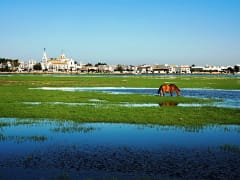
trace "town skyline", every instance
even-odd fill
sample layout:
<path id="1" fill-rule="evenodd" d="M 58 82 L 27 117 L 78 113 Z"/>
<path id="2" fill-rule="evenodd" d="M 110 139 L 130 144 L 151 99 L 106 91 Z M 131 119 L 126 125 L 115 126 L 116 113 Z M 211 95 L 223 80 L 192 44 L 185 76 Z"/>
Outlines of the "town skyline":
<path id="1" fill-rule="evenodd" d="M 0 33 L 1 42 L 0 51 L 0 58 L 20 59 L 26 62 L 31 59 L 40 60 L 44 46 L 47 50 L 50 57 L 58 57 L 62 50 L 70 58 L 88 63 L 96 63 L 100 61 L 110 64 L 130 64 L 134 65 L 145 64 L 186 64 L 190 65 L 194 64 L 199 65 L 234 65 L 240 63 L 240 14 L 239 10 L 240 6 L 240 1 L 236 0 L 203 0 L 199 1 L 191 0 L 122 0 L 67 0 L 53 1 L 41 0 L 34 1 L 28 0 L 2 0 L 0 3 L 1 8 L 0 15 L 1 28 Z"/>
<path id="2" fill-rule="evenodd" d="M 217 67 L 226 66 L 230 66 L 239 65 L 240 63 L 232 64 L 227 63 L 223 64 L 214 64 L 210 62 L 206 64 L 201 64 L 192 62 L 191 64 L 184 64 L 180 62 L 179 64 L 170 64 L 163 61 L 154 63 L 147 63 L 148 62 L 146 59 L 146 63 L 140 63 L 135 64 L 118 62 L 114 63 L 108 63 L 105 61 L 101 59 L 97 60 L 98 59 L 94 60 L 86 61 L 83 59 L 75 59 L 71 56 L 68 56 L 63 49 L 61 50 L 57 56 L 52 56 L 48 53 L 46 48 L 44 48 L 42 49 L 42 53 L 37 59 L 33 59 L 33 58 L 25 60 L 17 57 L 15 58 L 4 57 L 0 57 L 0 59 L 13 60 L 17 60 L 20 62 L 26 63 L 26 64 L 30 62 L 41 63 L 42 63 L 44 57 L 45 55 L 46 60 L 52 60 L 57 59 L 62 56 L 63 56 L 74 61 L 79 64 L 90 64 L 95 65 L 99 64 L 114 65 L 127 65 L 131 66 L 152 65 L 167 65 L 165 66 L 171 65 L 182 66 L 180 65 L 197 66 L 219 66 Z"/>
<path id="3" fill-rule="evenodd" d="M 191 65 L 182 65 L 174 64 L 176 65 L 164 64 L 143 64 L 139 65 L 125 64 L 108 64 L 104 62 L 98 61 L 98 63 L 83 63 L 75 60 L 66 56 L 62 50 L 60 56 L 52 58 L 47 56 L 46 48 L 44 48 L 43 53 L 41 60 L 37 62 L 37 61 L 32 59 L 27 62 L 22 61 L 17 59 L 12 59 L 0 58 L 0 72 L 13 72 L 20 73 L 24 72 L 45 73 L 94 73 L 123 74 L 180 74 L 205 73 L 224 74 L 228 73 L 233 74 L 240 72 L 240 64 L 223 66 L 209 65 L 202 66 L 193 64 Z"/>

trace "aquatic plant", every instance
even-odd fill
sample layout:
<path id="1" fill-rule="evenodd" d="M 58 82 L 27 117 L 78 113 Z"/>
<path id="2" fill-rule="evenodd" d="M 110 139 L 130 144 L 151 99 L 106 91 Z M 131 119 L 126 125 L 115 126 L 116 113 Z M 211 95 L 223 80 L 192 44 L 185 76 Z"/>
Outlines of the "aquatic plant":
<path id="1" fill-rule="evenodd" d="M 220 148 L 220 149 L 227 152 L 231 152 L 240 153 L 240 146 L 229 144 L 224 144 L 218 147 Z"/>
<path id="2" fill-rule="evenodd" d="M 75 127 L 77 126 L 74 126 L 70 127 L 60 127 L 52 128 L 51 131 L 65 133 L 80 132 L 86 133 L 96 130 L 96 128 L 92 127 L 87 127 L 79 126 Z"/>
<path id="3" fill-rule="evenodd" d="M 46 141 L 47 139 L 47 137 L 45 136 L 16 136 L 18 135 L 14 136 L 6 136 L 2 134 L 0 134 L 0 141 L 13 141 L 17 143 L 21 143 L 29 141 L 40 142 Z"/>
<path id="4" fill-rule="evenodd" d="M 0 122 L 0 127 L 10 126 L 11 124 L 12 123 L 4 122 Z"/>
<path id="5" fill-rule="evenodd" d="M 0 141 L 4 141 L 5 140 L 5 136 L 2 134 L 0 134 Z"/>

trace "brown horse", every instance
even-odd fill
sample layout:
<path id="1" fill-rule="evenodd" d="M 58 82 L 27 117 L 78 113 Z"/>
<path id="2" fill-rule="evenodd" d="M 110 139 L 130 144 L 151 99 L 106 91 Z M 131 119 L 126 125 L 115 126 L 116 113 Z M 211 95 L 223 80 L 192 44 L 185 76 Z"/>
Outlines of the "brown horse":
<path id="1" fill-rule="evenodd" d="M 171 93 L 170 94 L 172 97 L 174 92 L 175 91 L 179 97 L 180 95 L 180 89 L 174 84 L 163 84 L 159 87 L 158 94 L 160 94 L 160 96 L 164 96 L 166 92 L 167 93 Z"/>

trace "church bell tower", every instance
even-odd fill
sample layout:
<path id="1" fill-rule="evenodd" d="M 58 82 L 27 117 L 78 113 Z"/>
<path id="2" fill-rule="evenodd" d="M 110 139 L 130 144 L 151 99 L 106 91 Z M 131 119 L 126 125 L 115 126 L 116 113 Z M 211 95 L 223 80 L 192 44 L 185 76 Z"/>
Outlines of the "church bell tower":
<path id="1" fill-rule="evenodd" d="M 48 60 L 47 58 L 46 49 L 45 47 L 44 50 L 42 58 L 42 63 L 46 64 Z"/>
<path id="2" fill-rule="evenodd" d="M 44 50 L 41 63 L 42 70 L 48 70 L 48 60 L 46 52 L 46 48 L 44 48 Z"/>

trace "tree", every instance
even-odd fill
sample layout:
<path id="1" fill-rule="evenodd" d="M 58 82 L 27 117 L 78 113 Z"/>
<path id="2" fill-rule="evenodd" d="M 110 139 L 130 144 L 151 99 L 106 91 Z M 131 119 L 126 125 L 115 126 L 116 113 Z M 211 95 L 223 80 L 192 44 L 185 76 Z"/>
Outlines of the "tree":
<path id="1" fill-rule="evenodd" d="M 19 60 L 12 60 L 13 67 L 18 67 L 20 65 Z"/>
<path id="2" fill-rule="evenodd" d="M 123 72 L 123 68 L 122 65 L 118 64 L 115 70 L 116 71 L 120 71 L 122 73 Z"/>
<path id="3" fill-rule="evenodd" d="M 92 66 L 92 64 L 91 63 L 87 63 L 86 66 Z"/>
<path id="4" fill-rule="evenodd" d="M 11 71 L 15 71 L 16 69 L 20 64 L 18 59 L 12 59 L 0 58 L 0 64 L 2 64 L 1 72 L 2 71 L 8 72 Z"/>
<path id="5" fill-rule="evenodd" d="M 228 73 L 230 73 L 234 74 L 234 69 L 232 67 L 228 67 L 227 70 Z"/>
<path id="6" fill-rule="evenodd" d="M 33 68 L 35 70 L 42 70 L 41 64 L 39 63 L 38 63 L 34 65 Z"/>
<path id="7" fill-rule="evenodd" d="M 240 72 L 240 66 L 235 65 L 234 68 L 235 73 L 236 72 Z"/>
<path id="8" fill-rule="evenodd" d="M 100 65 L 108 65 L 106 63 L 98 62 L 99 63 L 95 64 L 95 68 L 96 67 Z"/>

